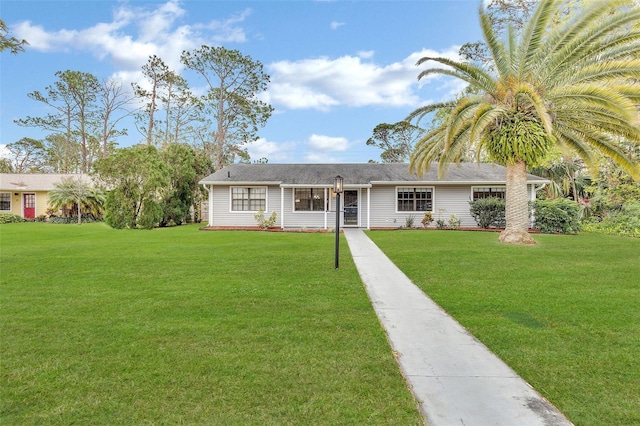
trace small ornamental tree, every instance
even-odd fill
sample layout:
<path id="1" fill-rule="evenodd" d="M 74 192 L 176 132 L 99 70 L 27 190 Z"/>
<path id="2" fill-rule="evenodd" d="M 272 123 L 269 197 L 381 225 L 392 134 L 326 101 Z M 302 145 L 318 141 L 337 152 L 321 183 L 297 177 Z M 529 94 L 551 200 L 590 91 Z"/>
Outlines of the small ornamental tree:
<path id="1" fill-rule="evenodd" d="M 160 203 L 162 190 L 170 184 L 170 175 L 168 166 L 163 162 L 156 148 L 152 146 L 137 145 L 132 147 L 117 150 L 112 156 L 97 160 L 94 166 L 95 174 L 109 191 L 106 202 L 105 221 L 110 226 L 117 229 L 126 228 L 139 228 L 150 229 L 158 225 L 163 216 L 163 210 Z"/>
<path id="2" fill-rule="evenodd" d="M 81 225 L 83 211 L 98 217 L 101 213 L 105 200 L 104 192 L 98 189 L 94 188 L 87 182 L 80 179 L 68 178 L 63 178 L 60 183 L 56 184 L 54 189 L 49 192 L 49 203 L 54 209 L 58 209 L 62 207 L 67 207 L 71 209 L 74 207 L 77 209 L 77 224 Z"/>

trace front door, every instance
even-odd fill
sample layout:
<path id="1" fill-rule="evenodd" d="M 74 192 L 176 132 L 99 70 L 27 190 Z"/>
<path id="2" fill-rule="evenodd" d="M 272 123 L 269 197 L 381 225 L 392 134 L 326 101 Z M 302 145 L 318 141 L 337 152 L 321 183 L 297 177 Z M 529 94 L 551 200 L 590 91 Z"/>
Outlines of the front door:
<path id="1" fill-rule="evenodd" d="M 23 204 L 24 208 L 23 210 L 25 219 L 35 219 L 35 200 L 36 202 L 35 194 L 23 194 Z"/>
<path id="2" fill-rule="evenodd" d="M 358 190 L 344 190 L 344 226 L 358 226 Z"/>

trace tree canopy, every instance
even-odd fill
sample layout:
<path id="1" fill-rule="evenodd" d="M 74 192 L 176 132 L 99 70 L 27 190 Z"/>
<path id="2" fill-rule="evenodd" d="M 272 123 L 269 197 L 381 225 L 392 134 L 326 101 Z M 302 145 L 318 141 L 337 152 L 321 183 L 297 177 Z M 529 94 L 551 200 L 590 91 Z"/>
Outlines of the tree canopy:
<path id="1" fill-rule="evenodd" d="M 507 167 L 506 228 L 500 239 L 506 242 L 533 242 L 527 231 L 529 222 L 526 176 L 527 166 L 539 164 L 555 146 L 563 151 L 576 153 L 593 171 L 598 169 L 598 152 L 610 157 L 636 178 L 640 178 L 640 168 L 620 143 L 640 143 L 640 119 L 637 107 L 640 102 L 640 30 L 636 24 L 640 19 L 640 9 L 634 1 L 616 0 L 592 3 L 560 24 L 552 25 L 552 20 L 563 8 L 564 0 L 541 0 L 530 18 L 519 33 L 511 27 L 504 38 L 499 38 L 484 8 L 480 8 L 480 20 L 485 42 L 491 55 L 491 64 L 486 67 L 435 57 L 422 57 L 417 64 L 436 63 L 441 67 L 430 67 L 419 73 L 419 79 L 432 74 L 451 76 L 467 82 L 474 90 L 447 105 L 452 110 L 447 119 L 419 140 L 411 159 L 411 169 L 419 173 L 429 168 L 432 162 L 438 162 L 440 176 L 444 175 L 450 164 L 460 160 L 469 149 L 474 149 L 478 157 L 484 153 L 491 159 Z M 420 120 L 443 104 L 422 106 L 410 115 L 409 120 Z"/>

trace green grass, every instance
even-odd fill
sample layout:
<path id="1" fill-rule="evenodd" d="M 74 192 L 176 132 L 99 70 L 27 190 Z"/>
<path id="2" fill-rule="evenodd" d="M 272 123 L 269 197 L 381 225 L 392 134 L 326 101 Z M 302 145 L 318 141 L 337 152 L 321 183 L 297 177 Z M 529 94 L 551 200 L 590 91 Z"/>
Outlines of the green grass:
<path id="1" fill-rule="evenodd" d="M 640 425 L 640 239 L 582 234 L 576 236 L 536 235 L 537 245 L 524 247 L 500 244 L 495 233 L 443 231 L 371 232 L 367 233 L 413 281 L 554 404 L 577 425 Z"/>
<path id="2" fill-rule="evenodd" d="M 422 419 L 402 377 L 343 241 L 340 270 L 333 269 L 334 235 L 254 232 L 203 232 L 193 225 L 148 231 L 115 231 L 102 224 L 62 225 L 30 223 L 0 225 L 0 381 L 0 424 L 206 424 L 241 425 L 348 424 L 422 424 Z"/>

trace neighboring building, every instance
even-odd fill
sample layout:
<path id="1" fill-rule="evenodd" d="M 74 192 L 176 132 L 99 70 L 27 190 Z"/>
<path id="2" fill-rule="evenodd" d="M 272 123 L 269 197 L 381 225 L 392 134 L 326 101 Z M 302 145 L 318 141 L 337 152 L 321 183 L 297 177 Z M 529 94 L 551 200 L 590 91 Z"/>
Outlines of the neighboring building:
<path id="1" fill-rule="evenodd" d="M 441 219 L 447 221 L 455 213 L 464 228 L 477 226 L 469 211 L 469 201 L 490 196 L 504 197 L 506 174 L 504 166 L 489 164 L 464 163 L 452 165 L 444 179 L 437 179 L 437 164 L 421 177 L 410 174 L 408 164 L 365 163 L 360 164 L 232 164 L 199 181 L 207 188 L 209 195 L 207 213 L 208 226 L 215 228 L 243 228 L 256 226 L 255 213 L 262 208 L 268 217 L 274 210 L 278 215 L 276 226 L 283 228 L 316 228 L 329 229 L 335 227 L 335 195 L 333 191 L 334 176 L 341 175 L 344 179 L 344 192 L 341 197 L 342 211 L 341 226 L 372 229 L 397 228 L 404 225 L 408 217 L 413 217 L 416 225 L 420 225 L 425 211 L 431 211 L 435 220 Z M 534 200 L 537 187 L 549 181 L 529 174 L 527 180 L 530 200 Z"/>
<path id="2" fill-rule="evenodd" d="M 55 185 L 60 182 L 65 178 L 79 178 L 90 182 L 88 175 L 80 174 L 6 174 L 4 173 L 0 175 L 0 213 L 11 213 L 19 215 L 26 219 L 32 219 L 44 214 L 48 206 L 48 192 L 55 189 Z"/>

